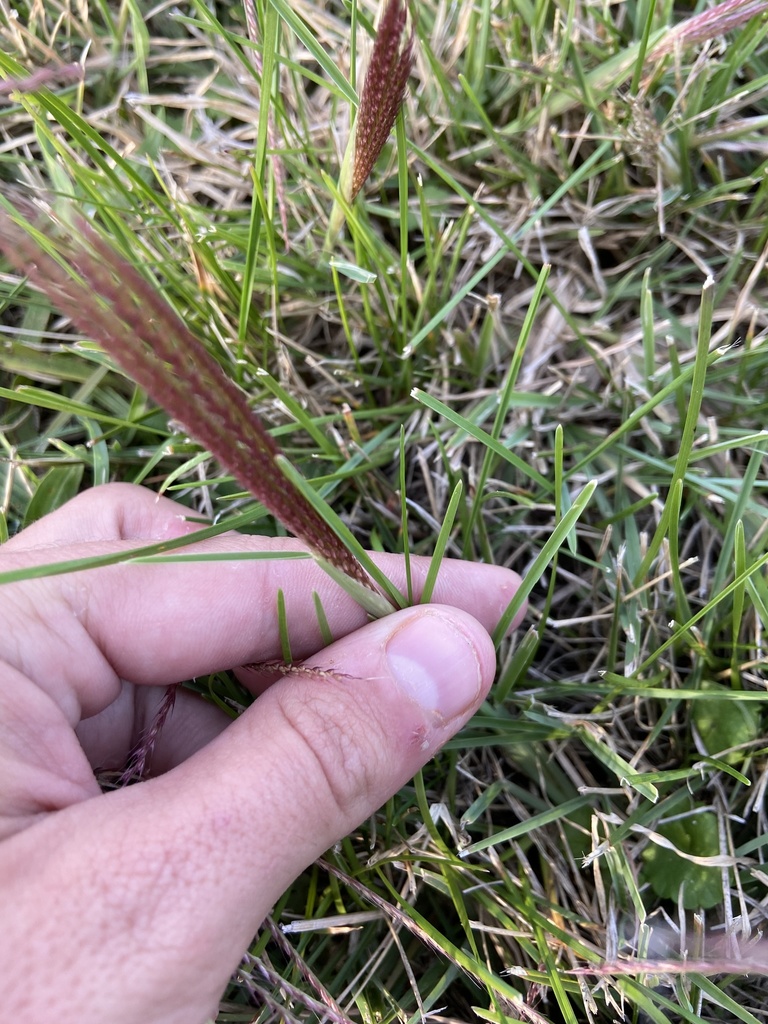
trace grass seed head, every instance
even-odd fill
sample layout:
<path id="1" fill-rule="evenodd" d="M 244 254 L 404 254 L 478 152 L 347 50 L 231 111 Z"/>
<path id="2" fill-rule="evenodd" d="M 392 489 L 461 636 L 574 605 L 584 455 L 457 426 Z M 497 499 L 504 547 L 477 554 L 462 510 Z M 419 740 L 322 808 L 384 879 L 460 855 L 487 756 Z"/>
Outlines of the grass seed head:
<path id="1" fill-rule="evenodd" d="M 719 37 L 752 19 L 768 12 L 768 0 L 724 0 L 720 4 L 685 19 L 669 31 L 653 52 L 652 56 L 656 57 L 675 52 L 676 49 L 689 46 Z"/>
<path id="2" fill-rule="evenodd" d="M 350 203 L 360 191 L 392 130 L 397 114 L 403 102 L 407 83 L 413 63 L 414 31 L 412 20 L 409 28 L 409 7 L 406 0 L 388 0 L 381 18 L 364 84 L 356 121 L 354 161 L 349 199 Z"/>
<path id="3" fill-rule="evenodd" d="M 62 244 L 62 252 L 54 256 L 35 235 L 7 214 L 0 212 L 0 251 L 63 311 L 82 332 L 96 339 L 110 353 L 124 371 L 203 444 L 236 479 L 298 538 L 346 575 L 369 587 L 373 586 L 363 568 L 301 492 L 282 473 L 276 460 L 281 451 L 248 404 L 245 395 L 153 286 L 81 217 L 75 220 L 78 239 Z"/>

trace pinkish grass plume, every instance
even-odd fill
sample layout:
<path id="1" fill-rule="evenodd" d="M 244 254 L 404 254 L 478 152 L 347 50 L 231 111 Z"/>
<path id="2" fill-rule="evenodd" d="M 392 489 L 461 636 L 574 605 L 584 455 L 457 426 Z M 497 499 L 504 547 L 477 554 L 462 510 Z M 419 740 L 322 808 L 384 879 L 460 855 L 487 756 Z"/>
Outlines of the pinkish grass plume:
<path id="1" fill-rule="evenodd" d="M 22 93 L 28 93 L 58 82 L 82 81 L 84 74 L 83 65 L 76 63 L 71 63 L 64 65 L 49 65 L 36 69 L 24 78 L 10 78 L 0 81 L 0 96 L 7 96 L 15 92 Z"/>
<path id="2" fill-rule="evenodd" d="M 374 589 L 366 572 L 300 491 L 284 476 L 275 460 L 281 451 L 248 404 L 245 396 L 147 279 L 112 248 L 82 217 L 75 218 L 76 240 L 56 246 L 61 260 L 50 254 L 33 232 L 0 210 L 0 251 L 65 313 L 84 334 L 98 341 L 130 377 L 194 435 L 240 483 L 292 532 L 329 563 L 365 587 Z"/>
<path id="3" fill-rule="evenodd" d="M 381 18 L 364 84 L 356 119 L 354 156 L 349 201 L 353 201 L 367 179 L 394 125 L 397 114 L 403 102 L 407 83 L 413 63 L 414 29 L 413 24 L 407 29 L 409 8 L 406 0 L 388 0 Z"/>
<path id="4" fill-rule="evenodd" d="M 668 32 L 664 39 L 648 54 L 652 58 L 657 58 L 673 52 L 678 49 L 715 38 L 768 11 L 768 0 L 725 0 L 713 7 L 683 20 Z"/>
<path id="5" fill-rule="evenodd" d="M 343 159 L 338 190 L 345 204 L 351 204 L 363 187 L 391 132 L 404 99 L 408 79 L 413 65 L 415 33 L 408 0 L 387 0 L 379 23 L 357 113 L 354 132 L 351 136 Z M 344 224 L 344 211 L 341 203 L 336 201 L 330 215 L 325 247 L 330 248 Z"/>

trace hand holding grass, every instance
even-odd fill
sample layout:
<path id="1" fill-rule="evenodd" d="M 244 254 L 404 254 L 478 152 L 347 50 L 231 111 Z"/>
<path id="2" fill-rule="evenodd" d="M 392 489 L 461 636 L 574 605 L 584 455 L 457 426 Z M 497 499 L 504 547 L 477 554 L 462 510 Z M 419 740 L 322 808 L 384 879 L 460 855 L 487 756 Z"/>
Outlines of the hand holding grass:
<path id="1" fill-rule="evenodd" d="M 264 916 L 298 873 L 394 793 L 475 712 L 494 676 L 495 657 L 488 635 L 519 584 L 515 573 L 496 567 L 445 561 L 432 605 L 410 608 L 368 624 L 360 607 L 310 560 L 117 565 L 89 572 L 7 584 L 0 589 L 0 764 L 0 901 L 5 908 L 0 936 L 0 988 L 8 1019 L 30 1022 L 199 1022 L 214 1014 L 221 991 Z M 3 546 L 4 569 L 135 547 L 146 540 L 170 539 L 192 530 L 178 505 L 130 485 L 108 485 L 85 493 Z M 216 708 L 183 691 L 157 742 L 147 782 L 102 795 L 90 767 L 119 768 L 157 708 L 167 684 L 217 669 L 280 657 L 277 590 L 283 589 L 294 652 L 323 672 L 281 679 L 233 723 Z M 209 552 L 297 546 L 296 542 L 229 535 L 204 544 Z M 311 591 L 319 592 L 336 642 L 322 651 Z M 381 564 L 395 580 L 403 572 L 400 558 L 385 555 Z M 412 570 L 417 593 L 429 560 L 413 559 Z"/>

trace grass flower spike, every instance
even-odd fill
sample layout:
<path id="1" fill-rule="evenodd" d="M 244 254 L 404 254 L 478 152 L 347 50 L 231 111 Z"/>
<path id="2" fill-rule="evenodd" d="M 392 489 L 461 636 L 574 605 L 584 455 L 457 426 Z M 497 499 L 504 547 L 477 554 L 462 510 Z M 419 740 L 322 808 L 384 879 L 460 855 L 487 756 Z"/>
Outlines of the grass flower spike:
<path id="1" fill-rule="evenodd" d="M 377 31 L 357 113 L 354 132 L 350 139 L 343 163 L 339 186 L 344 202 L 352 203 L 362 188 L 391 132 L 404 99 L 407 82 L 413 65 L 414 31 L 407 0 L 387 0 Z M 343 211 L 335 204 L 330 220 L 328 236 L 330 242 L 335 238 L 343 222 Z"/>
<path id="2" fill-rule="evenodd" d="M 672 53 L 677 49 L 703 42 L 722 36 L 752 19 L 765 14 L 768 9 L 767 0 L 725 0 L 711 8 L 702 11 L 683 20 L 667 33 L 665 37 L 652 52 L 651 56 L 655 58 Z"/>
<path id="3" fill-rule="evenodd" d="M 59 244 L 54 256 L 45 241 L 6 213 L 0 211 L 0 251 L 63 311 L 84 334 L 95 339 L 112 355 L 120 367 L 206 447 L 237 480 L 292 532 L 332 566 L 369 589 L 373 585 L 362 567 L 298 488 L 284 476 L 277 460 L 281 451 L 249 406 L 246 397 L 153 286 L 85 221 L 78 217 L 73 224 L 79 240 Z"/>
<path id="4" fill-rule="evenodd" d="M 403 102 L 408 78 L 412 67 L 414 35 L 412 25 L 407 34 L 408 8 L 406 0 L 388 0 L 378 30 L 364 85 L 356 121 L 354 151 L 351 180 L 347 197 L 349 202 L 353 201 L 361 189 L 392 130 L 398 112 Z"/>

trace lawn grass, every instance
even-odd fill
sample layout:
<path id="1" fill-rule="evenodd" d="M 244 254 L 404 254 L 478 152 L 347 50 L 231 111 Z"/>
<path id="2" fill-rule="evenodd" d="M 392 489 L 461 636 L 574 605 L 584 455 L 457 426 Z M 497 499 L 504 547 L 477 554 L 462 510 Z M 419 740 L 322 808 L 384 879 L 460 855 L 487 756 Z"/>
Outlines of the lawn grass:
<path id="1" fill-rule="evenodd" d="M 703 6 L 664 1 L 585 5 L 514 0 L 418 4 L 416 60 L 402 116 L 331 252 L 324 247 L 351 116 L 370 47 L 377 4 L 257 3 L 260 42 L 250 42 L 239 4 L 52 3 L 0 7 L 0 75 L 21 79 L 43 66 L 82 62 L 85 78 L 51 80 L 48 89 L 0 96 L 0 202 L 37 197 L 65 224 L 73 206 L 149 279 L 247 394 L 291 461 L 367 548 L 487 559 L 524 574 L 531 611 L 516 637 L 499 641 L 499 679 L 481 712 L 407 788 L 292 886 L 251 948 L 222 1005 L 219 1020 L 417 1021 L 679 1022 L 765 1021 L 766 818 L 765 650 L 768 604 L 766 329 L 768 325 L 768 3 L 732 4 L 708 20 Z M 0 537 L 12 533 L 78 491 L 113 479 L 143 483 L 184 503 L 195 516 L 273 533 L 276 524 L 88 338 L 7 266 L 0 266 Z M 224 674 L 196 685 L 227 708 L 244 698 L 233 680 Z"/>

